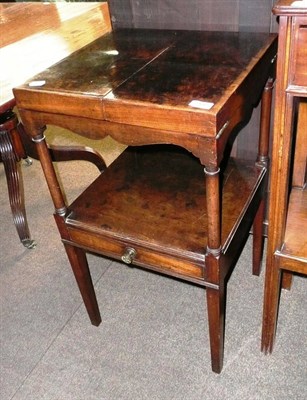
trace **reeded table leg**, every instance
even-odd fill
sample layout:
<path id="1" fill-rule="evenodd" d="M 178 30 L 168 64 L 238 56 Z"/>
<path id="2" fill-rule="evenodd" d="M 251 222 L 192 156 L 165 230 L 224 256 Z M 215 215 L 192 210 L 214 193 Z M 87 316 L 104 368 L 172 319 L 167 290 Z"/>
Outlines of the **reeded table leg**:
<path id="1" fill-rule="evenodd" d="M 11 142 L 10 132 L 17 128 L 17 117 L 11 110 L 1 115 L 0 132 L 0 151 L 1 159 L 4 165 L 7 180 L 9 199 L 14 221 L 20 240 L 24 246 L 30 249 L 35 247 L 36 245 L 35 241 L 31 239 L 27 221 L 23 193 L 23 187 L 20 174 L 18 162 L 20 161 L 20 157 L 16 152 Z"/>

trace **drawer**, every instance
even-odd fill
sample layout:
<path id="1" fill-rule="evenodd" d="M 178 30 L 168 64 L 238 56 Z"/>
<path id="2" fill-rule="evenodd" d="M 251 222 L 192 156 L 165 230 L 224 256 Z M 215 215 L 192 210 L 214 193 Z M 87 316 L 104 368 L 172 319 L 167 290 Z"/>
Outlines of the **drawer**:
<path id="1" fill-rule="evenodd" d="M 172 146 L 146 146 L 126 149 L 69 207 L 69 212 L 65 219 L 68 235 L 62 236 L 64 240 L 89 251 L 94 251 L 106 256 L 143 267 L 187 280 L 205 284 L 204 280 L 205 270 L 205 256 L 208 239 L 207 199 L 203 167 L 195 157 L 185 150 Z M 244 217 L 252 215 L 256 207 L 251 199 L 258 198 L 257 193 L 260 194 L 264 175 L 264 169 L 255 167 L 253 163 L 230 159 L 226 168 L 223 172 L 223 184 L 221 234 L 222 250 L 226 252 L 241 225 L 246 222 Z M 131 260 L 127 251 L 133 248 Z"/>
<path id="2" fill-rule="evenodd" d="M 72 242 L 89 251 L 91 250 L 114 259 L 118 259 L 131 266 L 136 265 L 172 276 L 178 277 L 190 281 L 200 283 L 204 280 L 204 271 L 205 261 L 203 255 L 203 259 L 195 259 L 195 263 L 191 260 L 185 259 L 169 253 L 167 254 L 159 249 L 150 248 L 120 240 L 116 240 L 113 238 L 102 237 L 101 235 L 69 227 L 69 232 Z"/>

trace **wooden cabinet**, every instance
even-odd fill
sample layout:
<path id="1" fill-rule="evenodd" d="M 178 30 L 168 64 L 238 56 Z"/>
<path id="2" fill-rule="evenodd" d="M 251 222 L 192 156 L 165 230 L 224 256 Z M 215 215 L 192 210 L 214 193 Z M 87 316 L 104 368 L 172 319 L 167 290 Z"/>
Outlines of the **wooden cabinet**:
<path id="1" fill-rule="evenodd" d="M 307 199 L 306 176 L 307 141 L 307 16 L 307 0 L 294 2 L 289 0 L 280 0 L 272 10 L 279 18 L 279 36 L 274 127 L 269 209 L 269 229 L 267 263 L 265 285 L 262 339 L 262 351 L 271 352 L 273 347 L 275 334 L 282 275 L 284 275 L 283 283 L 285 287 L 289 287 L 293 272 L 307 274 Z"/>

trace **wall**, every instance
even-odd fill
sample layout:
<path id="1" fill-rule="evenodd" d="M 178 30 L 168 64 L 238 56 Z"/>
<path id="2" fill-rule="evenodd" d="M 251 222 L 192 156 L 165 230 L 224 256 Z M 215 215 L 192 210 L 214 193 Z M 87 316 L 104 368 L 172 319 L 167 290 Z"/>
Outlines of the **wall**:
<path id="1" fill-rule="evenodd" d="M 140 28 L 192 29 L 197 30 L 208 29 L 212 30 L 216 29 L 221 30 L 239 30 L 266 31 L 270 29 L 272 19 L 271 16 L 271 11 L 274 0 L 170 0 L 109 0 L 109 3 L 115 28 L 129 27 Z"/>

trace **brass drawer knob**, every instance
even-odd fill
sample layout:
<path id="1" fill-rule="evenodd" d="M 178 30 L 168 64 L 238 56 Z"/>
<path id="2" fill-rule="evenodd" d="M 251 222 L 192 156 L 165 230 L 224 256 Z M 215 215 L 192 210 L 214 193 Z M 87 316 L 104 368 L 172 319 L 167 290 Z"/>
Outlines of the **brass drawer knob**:
<path id="1" fill-rule="evenodd" d="M 133 248 L 130 247 L 126 248 L 124 254 L 121 256 L 121 260 L 127 264 L 131 264 L 136 255 L 136 250 Z"/>

